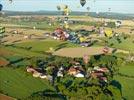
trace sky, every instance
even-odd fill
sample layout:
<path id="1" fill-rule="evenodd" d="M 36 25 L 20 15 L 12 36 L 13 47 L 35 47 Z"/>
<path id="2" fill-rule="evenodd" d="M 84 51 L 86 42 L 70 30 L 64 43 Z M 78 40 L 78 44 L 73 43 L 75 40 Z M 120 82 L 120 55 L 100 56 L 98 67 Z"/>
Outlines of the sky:
<path id="1" fill-rule="evenodd" d="M 87 0 L 87 2 L 84 7 L 81 7 L 80 4 L 80 0 L 13 0 L 13 2 L 11 3 L 7 0 L 0 0 L 0 2 L 3 6 L 3 10 L 18 11 L 43 11 L 41 10 L 48 11 L 55 11 L 57 10 L 56 6 L 59 5 L 61 5 L 65 4 L 69 6 L 72 11 L 86 11 L 86 8 L 89 7 L 90 7 L 90 11 L 93 12 L 107 12 L 109 11 L 108 8 L 111 8 L 111 12 L 124 13 L 133 13 L 134 15 L 134 0 Z"/>

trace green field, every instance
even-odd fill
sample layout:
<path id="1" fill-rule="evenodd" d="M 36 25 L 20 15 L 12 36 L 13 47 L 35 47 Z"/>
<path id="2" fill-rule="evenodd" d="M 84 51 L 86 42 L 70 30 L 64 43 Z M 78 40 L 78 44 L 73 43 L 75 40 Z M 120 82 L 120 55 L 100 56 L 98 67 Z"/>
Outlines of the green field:
<path id="1" fill-rule="evenodd" d="M 25 98 L 29 96 L 33 93 L 47 89 L 49 89 L 53 90 L 53 88 L 49 83 L 47 80 L 43 80 L 38 78 L 33 78 L 31 74 L 29 74 L 25 71 L 24 66 L 29 65 L 31 64 L 30 60 L 25 59 L 27 57 L 46 57 L 45 52 L 47 52 L 51 51 L 50 48 L 53 48 L 54 51 L 64 48 L 75 47 L 79 47 L 79 45 L 71 43 L 67 41 L 61 41 L 50 39 L 46 39 L 42 41 L 38 40 L 33 40 L 29 42 L 27 42 L 17 43 L 9 46 L 1 45 L 0 46 L 0 59 L 4 60 L 8 60 L 10 62 L 16 62 L 12 64 L 13 68 L 8 67 L 0 68 L 0 92 L 7 95 L 11 96 L 15 98 Z M 103 46 L 105 45 L 104 40 L 108 40 L 108 45 L 112 43 L 114 44 L 110 47 L 124 50 L 132 52 L 134 51 L 134 42 L 133 44 L 134 39 L 134 35 L 132 35 L 128 38 L 124 40 L 122 36 L 120 39 L 121 39 L 121 43 L 117 43 L 119 42 L 114 38 L 110 39 L 106 37 L 104 38 L 98 38 L 103 41 L 96 42 L 93 46 Z M 122 76 L 118 75 L 114 77 L 114 79 L 119 81 L 122 86 L 122 96 L 128 100 L 132 100 L 134 97 L 134 78 L 129 78 L 125 76 Z M 7 24 L 11 24 L 18 25 L 18 27 L 33 28 L 34 26 L 38 29 L 53 31 L 58 27 L 59 27 L 59 23 L 56 22 L 53 26 L 48 25 L 48 22 L 44 21 L 45 22 L 38 21 L 40 22 L 32 21 L 20 21 L 20 23 L 17 19 L 16 21 L 10 21 L 12 22 Z M 124 74 L 122 75 L 134 76 L 134 63 L 132 64 L 128 64 L 121 66 L 119 66 L 119 73 Z M 77 29 L 81 29 L 82 25 L 89 26 L 93 25 L 97 25 L 100 23 L 92 22 L 79 22 L 81 23 L 71 24 L 70 26 L 73 30 Z M 25 60 L 18 61 L 18 60 L 24 58 L 24 59 Z M 122 53 L 121 56 L 123 56 Z M 115 54 L 117 57 L 116 53 Z M 122 57 L 123 58 L 126 56 Z M 16 65 L 17 67 L 15 68 Z"/>
<path id="2" fill-rule="evenodd" d="M 121 83 L 122 87 L 122 94 L 124 98 L 125 96 L 126 100 L 133 100 L 134 96 L 133 94 L 134 92 L 134 79 L 130 78 L 123 77 L 119 76 L 116 76 L 115 79 Z"/>
<path id="3" fill-rule="evenodd" d="M 22 47 L 31 47 L 31 51 L 39 51 L 37 52 L 41 51 L 46 52 L 44 51 L 49 51 L 50 48 L 53 48 L 54 50 L 63 48 L 72 47 L 77 47 L 78 45 L 68 42 L 64 41 L 50 40 L 47 40 L 43 41 L 34 41 L 21 43 L 15 44 L 15 46 Z"/>
<path id="4" fill-rule="evenodd" d="M 3 93 L 16 98 L 24 98 L 30 96 L 32 93 L 40 91 L 47 89 L 51 89 L 53 90 L 52 86 L 50 85 L 48 81 L 41 79 L 37 78 L 33 78 L 31 74 L 25 73 L 27 72 L 21 69 L 4 68 L 3 68 L 1 69 L 0 70 L 0 91 Z"/>
<path id="5" fill-rule="evenodd" d="M 130 76 L 134 76 L 134 64 L 130 63 L 132 64 L 128 64 L 123 66 L 119 68 L 119 72 L 122 74 L 124 74 Z"/>
<path id="6" fill-rule="evenodd" d="M 12 47 L 12 45 L 10 46 L 6 46 L 2 45 L 4 46 L 1 45 L 0 47 L 2 51 L 7 51 L 7 53 L 10 52 L 14 53 L 15 55 L 28 56 L 39 56 L 43 55 L 39 53 L 41 52 L 45 52 L 50 50 L 50 48 L 54 48 L 52 49 L 56 50 L 67 47 L 78 47 L 78 45 L 68 42 L 62 41 L 51 40 L 47 40 L 41 41 L 36 40 L 34 41 L 26 42 L 14 44 Z M 26 49 L 30 47 L 32 49 L 28 50 L 30 49 Z"/>
<path id="7" fill-rule="evenodd" d="M 129 51 L 133 52 L 134 50 L 134 42 L 133 44 L 134 36 L 132 34 L 131 37 L 130 37 L 125 40 L 122 38 L 121 39 L 122 42 L 120 43 L 118 43 L 116 39 L 109 39 L 111 40 L 107 39 L 106 39 L 109 43 L 109 44 L 113 43 L 114 45 L 111 47 L 116 48 Z"/>
<path id="8" fill-rule="evenodd" d="M 133 96 L 134 90 L 134 78 L 130 78 L 123 76 L 118 76 L 120 75 L 116 76 L 115 75 L 115 79 L 119 81 L 121 83 L 122 87 L 122 94 L 124 98 L 125 96 L 126 100 L 132 100 L 133 97 L 134 99 L 134 94 Z M 134 76 L 134 63 L 130 63 L 132 64 L 127 64 L 120 67 L 119 70 L 120 73 L 126 75 L 130 76 Z"/>

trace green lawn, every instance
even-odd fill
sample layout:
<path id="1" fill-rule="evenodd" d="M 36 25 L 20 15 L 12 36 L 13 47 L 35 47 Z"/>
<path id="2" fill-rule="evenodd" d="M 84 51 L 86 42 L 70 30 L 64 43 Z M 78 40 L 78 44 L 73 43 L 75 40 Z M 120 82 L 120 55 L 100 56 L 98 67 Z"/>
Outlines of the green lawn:
<path id="1" fill-rule="evenodd" d="M 120 73 L 130 76 L 134 76 L 134 63 L 132 64 L 128 64 L 120 67 L 119 70 Z"/>
<path id="2" fill-rule="evenodd" d="M 17 48 L 10 46 L 0 46 L 0 48 L 1 48 L 7 52 L 8 54 L 8 52 L 12 52 L 14 56 L 15 55 L 24 57 L 29 56 L 27 57 L 34 56 L 41 56 L 41 54 L 36 52 L 33 52 L 28 50 Z M 7 58 L 6 52 L 3 56 L 5 55 Z M 8 55 L 11 56 L 13 55 Z"/>
<path id="3" fill-rule="evenodd" d="M 65 41 L 50 40 L 47 40 L 43 41 L 34 41 L 21 43 L 15 44 L 15 46 L 22 47 L 32 47 L 31 50 L 32 51 L 41 51 L 46 52 L 44 51 L 49 51 L 50 48 L 57 49 L 68 47 L 77 47 L 78 45 Z"/>
<path id="4" fill-rule="evenodd" d="M 122 76 L 118 76 L 120 75 L 113 77 L 120 82 L 122 86 L 122 91 L 123 97 L 124 97 L 128 100 L 132 100 L 133 97 L 134 99 L 134 94 L 133 96 L 134 90 L 134 78 L 130 78 Z M 120 67 L 119 68 L 119 72 L 126 75 L 130 76 L 134 76 L 134 63 L 130 63 L 125 65 L 124 65 Z"/>
<path id="5" fill-rule="evenodd" d="M 18 66 L 20 65 L 24 66 L 22 65 L 28 65 L 29 63 L 29 61 L 23 60 L 20 61 L 20 59 L 27 57 L 46 57 L 47 55 L 43 53 L 49 51 L 51 47 L 52 48 L 55 50 L 56 50 L 67 47 L 77 47 L 78 45 L 63 41 L 50 40 L 40 41 L 35 40 L 37 41 L 26 42 L 15 44 L 14 43 L 15 47 L 13 46 L 7 46 L 1 45 L 0 47 L 2 50 L 3 52 L 4 50 L 4 54 L 0 52 L 0 55 L 2 55 L 2 57 L 10 62 L 16 62 L 12 64 L 14 64 Z M 27 48 L 29 47 L 33 47 L 29 50 Z M 12 55 L 8 53 L 11 52 L 12 54 Z"/>
<path id="6" fill-rule="evenodd" d="M 41 79 L 37 78 L 33 78 L 31 74 L 30 75 L 25 71 L 21 69 L 4 68 L 1 68 L 0 71 L 0 92 L 1 90 L 4 94 L 8 94 L 10 96 L 17 98 L 24 98 L 31 95 L 31 94 L 35 92 L 40 91 L 47 89 L 51 89 L 53 90 L 52 86 L 50 86 L 49 82 L 46 80 Z"/>
<path id="7" fill-rule="evenodd" d="M 121 83 L 122 87 L 122 93 L 123 97 L 127 98 L 125 99 L 128 100 L 133 100 L 134 96 L 134 79 L 130 78 L 123 77 L 119 76 L 116 76 L 115 79 L 119 81 Z"/>

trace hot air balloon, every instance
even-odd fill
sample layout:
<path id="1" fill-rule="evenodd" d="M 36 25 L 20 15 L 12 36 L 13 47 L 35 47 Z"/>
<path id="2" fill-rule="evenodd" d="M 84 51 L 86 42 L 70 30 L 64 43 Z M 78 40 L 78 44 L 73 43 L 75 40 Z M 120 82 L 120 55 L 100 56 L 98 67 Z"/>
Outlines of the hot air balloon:
<path id="1" fill-rule="evenodd" d="M 68 17 L 70 10 L 69 8 L 66 4 L 63 10 L 64 10 L 64 15 L 67 15 Z"/>
<path id="2" fill-rule="evenodd" d="M 86 0 L 80 0 L 80 3 L 82 7 L 86 4 Z"/>
<path id="3" fill-rule="evenodd" d="M 91 7 L 87 7 L 87 11 L 89 12 L 90 8 Z"/>
<path id="4" fill-rule="evenodd" d="M 112 37 L 113 36 L 113 32 L 112 29 L 105 29 L 105 35 L 108 37 Z"/>
<path id="5" fill-rule="evenodd" d="M 0 4 L 0 11 L 2 11 L 3 6 L 4 5 Z"/>
<path id="6" fill-rule="evenodd" d="M 111 10 L 111 8 L 108 8 L 109 13 Z"/>
<path id="7" fill-rule="evenodd" d="M 10 3 L 12 3 L 12 0 L 9 0 Z"/>
<path id="8" fill-rule="evenodd" d="M 59 12 L 61 9 L 61 8 L 58 4 L 57 9 Z"/>
<path id="9" fill-rule="evenodd" d="M 87 15 L 89 15 L 90 7 L 88 7 L 86 8 L 88 12 Z"/>

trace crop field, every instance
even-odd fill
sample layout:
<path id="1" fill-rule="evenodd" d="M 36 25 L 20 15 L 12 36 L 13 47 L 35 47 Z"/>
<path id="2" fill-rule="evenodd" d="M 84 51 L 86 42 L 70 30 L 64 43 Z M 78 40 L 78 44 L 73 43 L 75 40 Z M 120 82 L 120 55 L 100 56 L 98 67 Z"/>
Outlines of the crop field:
<path id="1" fill-rule="evenodd" d="M 27 74 L 25 70 L 19 69 L 6 68 L 2 68 L 0 71 L 0 80 L 1 78 L 0 85 L 1 83 L 0 88 L 1 92 L 12 97 L 17 98 L 25 98 L 29 96 L 33 93 L 43 90 L 48 89 L 52 89 L 53 91 L 53 89 L 49 83 L 48 81 L 37 78 L 33 78 L 31 74 Z"/>
<path id="2" fill-rule="evenodd" d="M 3 17 L 3 21 L 0 24 L 1 27 L 5 27 L 5 32 L 1 33 L 5 35 L 1 36 L 2 41 L 0 45 L 0 93 L 11 97 L 24 100 L 23 99 L 28 97 L 37 92 L 47 90 L 52 90 L 58 92 L 62 92 L 54 87 L 60 85 L 58 84 L 52 86 L 48 80 L 46 79 L 35 78 L 30 74 L 26 72 L 26 66 L 33 66 L 33 69 L 40 68 L 45 72 L 41 74 L 54 76 L 54 78 L 58 79 L 55 83 L 61 82 L 61 77 L 59 80 L 58 72 L 60 72 L 61 67 L 63 67 L 63 75 L 66 83 L 66 77 L 70 78 L 67 74 L 72 67 L 77 67 L 71 62 L 80 63 L 81 67 L 82 73 L 84 77 L 89 74 L 87 71 L 91 69 L 90 73 L 95 71 L 92 71 L 93 67 L 108 67 L 108 73 L 109 72 L 116 72 L 114 69 L 117 65 L 118 57 L 123 63 L 119 65 L 119 70 L 118 74 L 114 76 L 114 79 L 118 81 L 121 85 L 123 100 L 132 100 L 134 97 L 134 63 L 133 61 L 130 63 L 125 60 L 124 59 L 134 53 L 134 32 L 133 30 L 134 26 L 134 22 L 131 20 L 122 20 L 122 25 L 118 28 L 114 25 L 104 25 L 103 21 L 111 23 L 118 21 L 118 19 L 97 18 L 88 16 L 75 16 L 69 15 L 67 23 L 65 20 L 65 16 L 46 16 L 35 16 L 31 17 L 27 16 L 18 18 L 12 17 L 11 16 L 7 19 Z M 65 90 L 70 89 L 69 92 L 73 89 L 73 93 L 78 92 L 78 94 L 84 93 L 81 96 L 88 94 L 90 90 L 85 92 L 84 88 L 88 88 L 82 85 L 84 81 L 78 84 L 82 84 L 79 88 L 76 83 L 71 88 L 66 86 Z M 107 37 L 104 33 L 100 34 L 101 28 L 108 29 L 112 31 L 117 32 L 119 36 Z M 88 47 L 84 46 L 80 46 L 84 43 L 89 43 Z M 103 90 L 102 88 L 92 86 L 94 89 Z M 104 52 L 104 47 L 108 47 L 108 52 Z M 59 36 L 61 40 L 52 39 Z M 61 29 L 62 32 L 57 32 L 57 28 Z M 89 81 L 87 77 L 83 79 L 87 79 L 84 84 Z M 64 26 L 69 25 L 69 29 Z M 101 56 L 102 56 L 100 62 L 98 62 Z M 88 63 L 85 62 L 86 58 L 88 61 Z M 103 58 L 106 62 L 101 61 Z M 92 78 L 91 74 L 88 78 Z M 63 93 L 61 93 L 60 95 L 66 95 Z M 76 43 L 78 39 L 80 42 Z M 93 96 L 96 95 L 94 91 Z M 70 34 L 70 37 L 66 36 Z M 66 99 L 69 100 L 74 100 L 72 99 Z M 82 39 L 83 37 L 83 41 L 80 41 Z M 91 57 L 84 56 L 86 55 Z M 110 61 L 107 60 L 111 60 L 111 64 Z M 113 70 L 109 71 L 109 70 L 113 69 Z M 106 76 L 106 80 L 108 79 Z M 63 88 L 61 84 L 61 88 Z M 115 50 L 115 52 L 112 51 Z"/>

